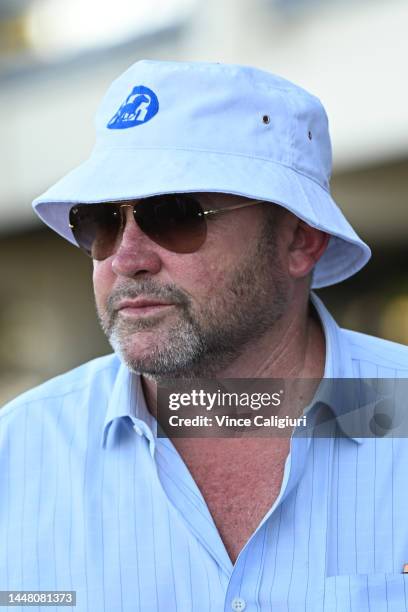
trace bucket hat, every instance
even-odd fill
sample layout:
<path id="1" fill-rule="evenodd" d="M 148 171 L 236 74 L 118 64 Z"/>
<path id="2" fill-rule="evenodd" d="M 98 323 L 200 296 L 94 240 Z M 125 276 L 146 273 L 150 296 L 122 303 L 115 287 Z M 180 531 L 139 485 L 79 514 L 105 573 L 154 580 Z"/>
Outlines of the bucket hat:
<path id="1" fill-rule="evenodd" d="M 111 84 L 96 114 L 96 144 L 88 160 L 64 177 L 33 202 L 34 210 L 46 224 L 69 241 L 76 245 L 68 220 L 70 207 L 79 203 L 89 204 L 143 198 L 159 194 L 189 192 L 221 192 L 279 204 L 310 225 L 330 234 L 329 246 L 314 268 L 312 288 L 328 286 L 346 279 L 362 268 L 370 257 L 370 249 L 357 235 L 331 196 L 329 185 L 332 164 L 331 147 L 326 113 L 320 101 L 303 89 L 280 77 L 252 67 L 226 64 L 193 62 L 169 62 L 144 60 L 136 63 Z"/>

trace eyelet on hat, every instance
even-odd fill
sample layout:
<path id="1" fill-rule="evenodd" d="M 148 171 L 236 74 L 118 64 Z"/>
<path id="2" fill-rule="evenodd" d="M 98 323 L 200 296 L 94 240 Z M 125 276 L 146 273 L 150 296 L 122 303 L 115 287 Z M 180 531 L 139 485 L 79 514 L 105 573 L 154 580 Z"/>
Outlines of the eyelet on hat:
<path id="1" fill-rule="evenodd" d="M 270 116 L 265 114 L 264 116 L 263 114 L 262 120 L 264 124 L 269 124 L 270 122 Z"/>

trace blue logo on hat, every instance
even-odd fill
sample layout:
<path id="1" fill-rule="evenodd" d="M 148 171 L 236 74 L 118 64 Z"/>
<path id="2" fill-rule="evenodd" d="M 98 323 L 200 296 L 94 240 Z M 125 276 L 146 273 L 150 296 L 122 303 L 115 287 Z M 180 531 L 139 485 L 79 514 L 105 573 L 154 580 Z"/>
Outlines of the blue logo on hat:
<path id="1" fill-rule="evenodd" d="M 107 129 L 127 129 L 145 123 L 154 117 L 157 113 L 159 109 L 159 105 L 157 97 L 153 91 L 146 87 L 142 86 L 135 86 L 126 100 L 121 106 L 117 112 L 112 118 L 107 125 Z"/>

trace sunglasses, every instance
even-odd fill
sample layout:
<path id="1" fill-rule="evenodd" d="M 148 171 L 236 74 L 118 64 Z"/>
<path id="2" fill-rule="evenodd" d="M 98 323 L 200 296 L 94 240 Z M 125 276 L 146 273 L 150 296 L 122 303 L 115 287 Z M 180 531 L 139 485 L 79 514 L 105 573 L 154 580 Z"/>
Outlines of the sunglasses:
<path id="1" fill-rule="evenodd" d="M 69 213 L 69 225 L 77 243 L 84 252 L 95 260 L 102 261 L 115 253 L 120 245 L 126 222 L 126 208 L 132 208 L 134 220 L 140 228 L 152 241 L 170 251 L 177 253 L 194 253 L 204 244 L 207 234 L 207 226 L 206 219 L 211 216 L 243 208 L 265 202 L 261 200 L 248 200 L 244 203 L 212 210 L 204 210 L 202 205 L 194 196 L 183 194 L 170 194 L 146 198 L 135 203 L 131 202 L 84 204 L 74 206 Z"/>

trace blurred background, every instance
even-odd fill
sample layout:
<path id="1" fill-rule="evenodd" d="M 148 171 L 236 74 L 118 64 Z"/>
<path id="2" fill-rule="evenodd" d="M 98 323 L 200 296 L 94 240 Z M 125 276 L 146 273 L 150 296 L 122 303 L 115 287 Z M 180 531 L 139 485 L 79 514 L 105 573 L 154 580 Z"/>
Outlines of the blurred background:
<path id="1" fill-rule="evenodd" d="M 30 208 L 32 199 L 88 155 L 93 144 L 93 115 L 101 97 L 112 80 L 137 59 L 202 60 L 251 64 L 280 74 L 316 94 L 323 102 L 329 115 L 334 153 L 333 194 L 360 235 L 373 247 L 374 258 L 361 273 L 343 284 L 318 292 L 342 325 L 408 344 L 408 216 L 407 212 L 408 172 L 408 82 L 406 77 L 408 4 L 405 0 L 153 0 L 0 0 L 0 392 L 0 405 L 22 391 L 91 358 L 111 351 L 96 323 L 90 278 L 92 265 L 84 255 L 41 225 Z"/>

